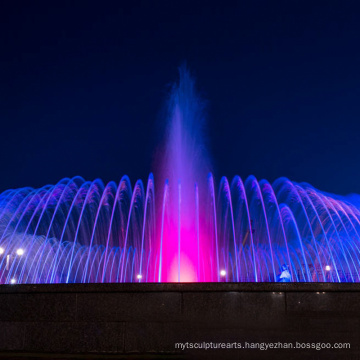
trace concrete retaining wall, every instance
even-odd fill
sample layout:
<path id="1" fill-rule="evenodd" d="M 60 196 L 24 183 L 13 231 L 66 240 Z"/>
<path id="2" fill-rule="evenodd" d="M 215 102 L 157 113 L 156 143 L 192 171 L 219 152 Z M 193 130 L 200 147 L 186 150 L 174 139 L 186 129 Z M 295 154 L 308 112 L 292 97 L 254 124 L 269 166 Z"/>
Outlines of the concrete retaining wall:
<path id="1" fill-rule="evenodd" d="M 76 358 L 85 353 L 84 358 L 90 354 L 112 354 L 123 358 L 155 355 L 167 357 L 255 359 L 266 358 L 280 358 L 295 359 L 299 358 L 360 359 L 360 284 L 316 284 L 296 283 L 292 284 L 216 283 L 197 284 L 95 284 L 41 285 L 0 285 L 0 357 L 40 356 L 40 353 L 55 357 L 59 354 L 71 354 Z M 335 350 L 295 350 L 273 349 L 265 350 L 254 349 L 200 350 L 175 350 L 175 344 L 180 342 L 215 343 L 219 342 L 248 344 L 273 342 L 302 343 L 349 343 L 351 349 Z"/>

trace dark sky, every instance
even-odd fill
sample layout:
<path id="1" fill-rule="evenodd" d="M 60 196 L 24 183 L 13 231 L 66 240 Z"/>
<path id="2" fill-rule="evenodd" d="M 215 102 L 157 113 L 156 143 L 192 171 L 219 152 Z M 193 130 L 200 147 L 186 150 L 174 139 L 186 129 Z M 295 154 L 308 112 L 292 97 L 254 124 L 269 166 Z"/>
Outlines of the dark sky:
<path id="1" fill-rule="evenodd" d="M 192 1 L 35 1 L 2 0 L 0 4 L 0 119 L 1 123 L 0 160 L 1 167 L 0 190 L 24 186 L 39 186 L 56 182 L 62 178 L 80 175 L 89 180 L 99 177 L 105 181 L 118 180 L 127 173 L 133 182 L 138 178 L 146 179 L 151 167 L 154 150 L 161 137 L 159 113 L 171 83 L 177 80 L 177 66 L 186 61 L 196 79 L 198 88 L 208 102 L 208 141 L 216 176 L 240 174 L 243 178 L 251 174 L 272 181 L 283 175 L 295 181 L 306 181 L 323 190 L 343 194 L 360 191 L 360 6 L 358 0 L 336 1 Z"/>

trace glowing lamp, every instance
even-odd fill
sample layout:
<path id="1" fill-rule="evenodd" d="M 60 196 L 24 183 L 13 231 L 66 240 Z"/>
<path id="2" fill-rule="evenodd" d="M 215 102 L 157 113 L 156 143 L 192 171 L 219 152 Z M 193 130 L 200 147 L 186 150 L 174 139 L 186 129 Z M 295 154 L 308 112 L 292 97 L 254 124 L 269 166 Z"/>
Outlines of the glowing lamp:
<path id="1" fill-rule="evenodd" d="M 226 275 L 226 271 L 225 270 L 221 270 L 220 272 L 220 276 L 225 277 Z"/>
<path id="2" fill-rule="evenodd" d="M 3 249 L 5 248 L 0 247 L 0 255 L 3 254 L 5 250 Z"/>
<path id="3" fill-rule="evenodd" d="M 332 268 L 328 265 L 326 265 L 325 268 L 326 271 L 330 271 L 331 269 Z"/>
<path id="4" fill-rule="evenodd" d="M 137 277 L 138 280 L 141 280 L 142 279 L 142 275 L 140 274 L 138 274 Z"/>
<path id="5" fill-rule="evenodd" d="M 16 283 L 16 279 L 14 278 L 13 277 L 10 281 L 11 284 L 15 284 Z"/>
<path id="6" fill-rule="evenodd" d="M 16 253 L 18 256 L 22 256 L 24 253 L 25 252 L 24 249 L 20 248 L 18 249 L 17 249 Z"/>

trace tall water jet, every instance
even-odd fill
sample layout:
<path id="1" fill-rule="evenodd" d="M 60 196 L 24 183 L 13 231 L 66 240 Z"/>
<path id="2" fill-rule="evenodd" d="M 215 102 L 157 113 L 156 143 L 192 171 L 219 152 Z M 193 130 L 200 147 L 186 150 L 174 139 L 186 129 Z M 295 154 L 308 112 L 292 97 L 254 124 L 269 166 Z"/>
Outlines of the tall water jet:
<path id="1" fill-rule="evenodd" d="M 205 199 L 206 183 L 206 177 L 210 170 L 209 158 L 203 140 L 203 127 L 205 122 L 204 113 L 204 103 L 197 93 L 194 82 L 185 66 L 179 68 L 179 82 L 173 86 L 168 102 L 167 115 L 167 126 L 163 153 L 158 161 L 161 165 L 157 177 L 168 185 L 167 198 L 163 205 L 166 209 L 160 209 L 167 214 L 167 223 L 157 223 L 162 229 L 162 271 L 161 281 L 200 281 L 200 273 L 208 273 L 202 268 L 200 251 L 205 253 L 207 247 L 205 239 L 204 208 L 199 206 L 199 199 Z"/>

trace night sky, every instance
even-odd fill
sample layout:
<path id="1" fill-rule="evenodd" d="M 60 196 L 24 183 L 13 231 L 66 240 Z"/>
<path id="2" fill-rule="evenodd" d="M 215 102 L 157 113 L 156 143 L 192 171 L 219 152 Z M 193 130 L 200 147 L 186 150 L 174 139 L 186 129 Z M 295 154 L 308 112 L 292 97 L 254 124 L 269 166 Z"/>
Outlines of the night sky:
<path id="1" fill-rule="evenodd" d="M 0 119 L 1 125 L 0 158 L 1 169 L 0 190 L 26 186 L 38 187 L 77 175 L 89 180 L 98 179 L 119 181 L 123 174 L 129 175 L 133 183 L 139 178 L 146 179 L 153 166 L 153 152 L 161 140 L 164 121 L 161 117 L 161 110 L 171 85 L 178 77 L 177 68 L 185 61 L 194 75 L 200 93 L 207 101 L 207 140 L 216 177 L 240 175 L 244 178 L 251 174 L 272 181 L 283 175 L 297 182 L 305 181 L 322 190 L 342 194 L 360 191 L 360 3 L 356 1 L 213 1 L 35 1 L 3 0 L 0 4 Z"/>

